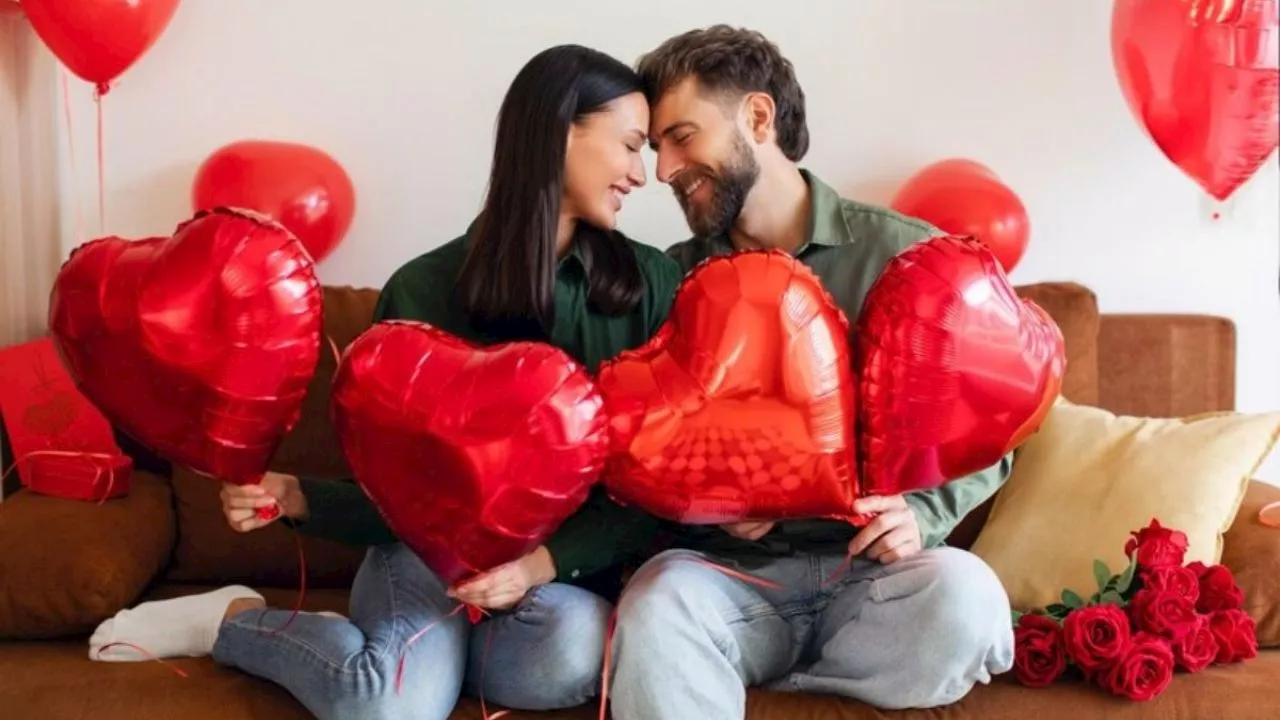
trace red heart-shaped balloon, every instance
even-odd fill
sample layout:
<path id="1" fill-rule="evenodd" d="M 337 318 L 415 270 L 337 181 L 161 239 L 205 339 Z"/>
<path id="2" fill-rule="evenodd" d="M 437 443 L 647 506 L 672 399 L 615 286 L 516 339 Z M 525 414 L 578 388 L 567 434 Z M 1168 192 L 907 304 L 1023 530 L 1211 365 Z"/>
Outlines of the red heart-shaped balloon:
<path id="1" fill-rule="evenodd" d="M 1216 199 L 1224 200 L 1255 173 L 1280 142 L 1280 4 L 1275 0 L 1240 0 L 1236 2 L 1189 2 L 1185 0 L 1115 0 L 1111 32 L 1112 59 L 1126 103 L 1135 118 L 1166 157 Z"/>
<path id="2" fill-rule="evenodd" d="M 691 525 L 807 517 L 848 516 L 858 491 L 854 449 L 855 389 L 848 350 L 848 321 L 807 266 L 779 251 L 749 251 L 713 258 L 696 267 L 683 282 L 667 322 L 648 343 L 603 365 L 597 378 L 614 426 L 615 449 L 605 481 L 613 497 L 661 517 Z"/>
<path id="3" fill-rule="evenodd" d="M 559 349 L 542 343 L 522 342 L 477 347 L 428 324 L 399 320 L 377 323 L 345 349 L 334 380 L 332 400 L 337 434 L 355 477 L 394 532 L 449 584 L 528 554 L 583 504 L 601 472 L 608 449 L 607 424 L 600 395 L 584 369 Z"/>
<path id="4" fill-rule="evenodd" d="M 111 237 L 93 240 L 75 249 L 60 271 L 51 295 L 49 323 L 58 352 L 80 389 L 117 427 L 168 459 L 202 474 L 235 483 L 257 482 L 282 438 L 299 418 L 302 401 L 317 364 L 322 330 L 322 297 L 313 262 L 298 240 L 279 224 L 246 211 L 219 209 L 200 213 L 177 227 L 173 236 L 134 240 Z"/>
<path id="5" fill-rule="evenodd" d="M 863 485 L 869 494 L 891 494 L 932 487 L 993 465 L 1038 428 L 1059 392 L 1066 362 L 1062 335 L 1057 325 L 1038 305 L 1018 297 L 991 251 L 975 239 L 944 236 L 913 245 L 891 260 L 867 295 L 857 327 L 860 398 L 860 439 Z"/>

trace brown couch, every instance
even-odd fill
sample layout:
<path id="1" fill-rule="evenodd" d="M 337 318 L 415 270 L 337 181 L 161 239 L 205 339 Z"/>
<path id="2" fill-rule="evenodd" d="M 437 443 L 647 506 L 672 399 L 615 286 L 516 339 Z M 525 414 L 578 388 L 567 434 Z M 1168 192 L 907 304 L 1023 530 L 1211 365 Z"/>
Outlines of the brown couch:
<path id="1" fill-rule="evenodd" d="M 183 679 L 159 663 L 99 663 L 86 660 L 85 634 L 103 619 L 142 598 L 175 596 L 235 581 L 259 587 L 275 604 L 289 608 L 296 598 L 299 576 L 294 535 L 281 525 L 243 536 L 232 532 L 221 522 L 214 483 L 180 470 L 170 475 L 138 472 L 129 496 L 100 505 L 18 493 L 0 502 L 0 718 L 91 720 L 303 718 L 307 713 L 281 688 L 201 659 L 174 662 L 190 676 Z M 1233 408 L 1235 332 L 1229 321 L 1211 316 L 1099 315 L 1094 294 L 1075 284 L 1053 283 L 1019 288 L 1048 309 L 1064 331 L 1070 364 L 1063 394 L 1079 403 L 1097 404 L 1121 413 L 1167 416 Z M 974 718 L 984 720 L 1076 718 L 1229 718 L 1233 720 L 1280 719 L 1280 649 L 1267 649 L 1248 664 L 1179 677 L 1165 694 L 1150 703 L 1131 703 L 1067 682 L 1046 690 L 1023 689 L 1006 676 L 976 690 L 955 706 L 927 711 L 881 712 L 852 700 L 751 691 L 749 718 L 766 719 Z M 1226 542 L 1224 561 L 1237 572 L 1264 645 L 1280 648 L 1280 532 L 1263 528 L 1254 520 L 1259 506 L 1280 499 L 1280 489 L 1254 483 Z M 281 447 L 274 468 L 297 473 L 340 475 L 345 469 L 325 413 L 333 360 L 326 357 L 307 398 L 304 419 Z M 307 539 L 307 607 L 345 611 L 346 589 L 362 556 L 359 550 Z M 328 332 L 343 346 L 370 322 L 375 291 L 330 288 L 325 301 Z M 975 513 L 952 535 L 951 544 L 968 547 L 984 521 L 986 508 Z M 514 718 L 595 718 L 593 707 L 562 713 L 513 713 Z M 464 699 L 454 718 L 479 718 L 477 703 Z"/>

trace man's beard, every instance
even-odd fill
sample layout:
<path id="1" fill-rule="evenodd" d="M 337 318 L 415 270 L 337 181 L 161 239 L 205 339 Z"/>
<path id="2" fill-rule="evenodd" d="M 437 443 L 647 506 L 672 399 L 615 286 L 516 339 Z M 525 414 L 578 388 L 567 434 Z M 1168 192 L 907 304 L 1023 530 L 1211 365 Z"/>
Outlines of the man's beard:
<path id="1" fill-rule="evenodd" d="M 729 157 L 722 165 L 718 173 L 713 173 L 708 169 L 696 173 L 706 183 L 712 183 L 711 195 L 707 203 L 694 206 L 679 188 L 676 193 L 690 229 L 698 237 L 717 237 L 727 235 L 741 213 L 748 195 L 758 179 L 759 167 L 750 148 L 740 134 L 736 133 Z M 682 183 L 680 187 L 687 187 L 687 183 Z"/>

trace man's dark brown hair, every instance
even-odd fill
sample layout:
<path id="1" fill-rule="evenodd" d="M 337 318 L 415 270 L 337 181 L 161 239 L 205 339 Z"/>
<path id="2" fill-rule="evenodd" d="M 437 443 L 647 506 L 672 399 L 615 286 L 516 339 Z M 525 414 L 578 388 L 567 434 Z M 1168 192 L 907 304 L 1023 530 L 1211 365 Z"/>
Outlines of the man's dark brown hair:
<path id="1" fill-rule="evenodd" d="M 637 70 L 644 82 L 647 97 L 652 104 L 673 87 L 689 77 L 696 77 L 704 92 L 727 94 L 736 100 L 748 92 L 764 92 L 772 96 L 776 110 L 775 124 L 778 145 L 786 157 L 797 163 L 807 152 L 809 143 L 805 112 L 805 99 L 803 91 L 796 79 L 792 64 L 782 55 L 777 47 L 758 32 L 719 24 L 707 28 L 692 30 L 672 38 L 639 59 Z"/>

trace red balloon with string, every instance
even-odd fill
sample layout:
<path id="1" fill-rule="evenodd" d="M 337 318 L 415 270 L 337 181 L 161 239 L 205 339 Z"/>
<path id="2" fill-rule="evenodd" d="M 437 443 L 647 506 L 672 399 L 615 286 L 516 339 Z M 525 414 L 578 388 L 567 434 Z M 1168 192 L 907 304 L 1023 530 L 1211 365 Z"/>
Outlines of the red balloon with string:
<path id="1" fill-rule="evenodd" d="M 217 480 L 248 485 L 259 481 L 281 440 L 298 420 L 305 391 L 318 363 L 322 331 L 322 297 L 313 262 L 296 238 L 279 224 L 243 210 L 219 209 L 200 213 L 179 226 L 173 236 L 131 240 L 115 237 L 96 239 L 76 248 L 59 272 L 51 296 L 48 324 L 57 350 L 80 390 L 116 427 L 169 460 Z"/>
<path id="2" fill-rule="evenodd" d="M 179 0 L 22 0 L 21 6 L 37 35 L 52 52 L 72 73 L 95 85 L 99 95 L 105 94 L 113 81 L 129 68 L 150 49 L 169 24 L 178 7 Z"/>

